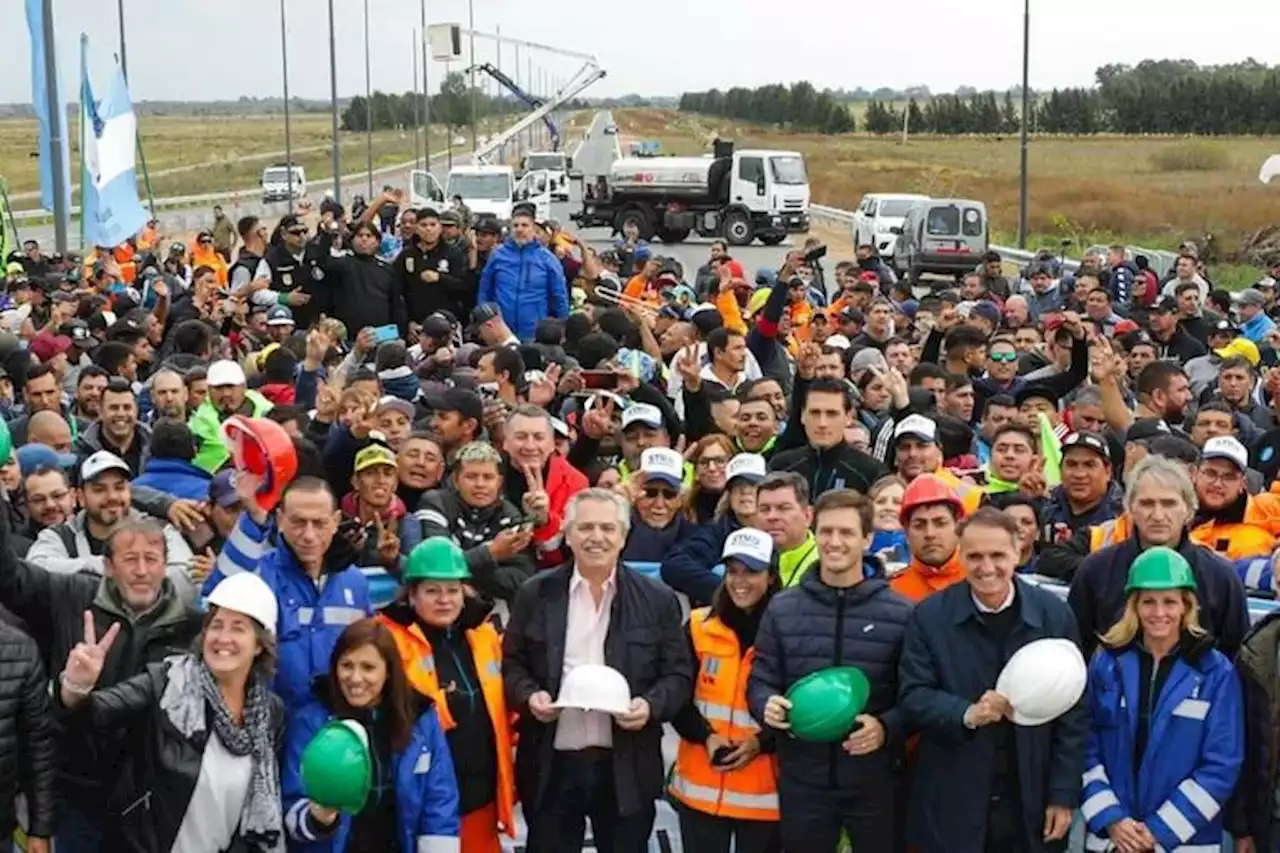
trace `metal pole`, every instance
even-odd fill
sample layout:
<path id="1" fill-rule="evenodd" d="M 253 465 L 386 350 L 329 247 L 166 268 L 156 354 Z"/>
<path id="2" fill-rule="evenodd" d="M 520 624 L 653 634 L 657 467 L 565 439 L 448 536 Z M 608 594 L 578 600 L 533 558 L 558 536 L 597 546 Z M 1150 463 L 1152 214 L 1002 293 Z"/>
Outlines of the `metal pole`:
<path id="1" fill-rule="evenodd" d="M 421 50 L 422 72 L 423 114 L 424 157 L 427 171 L 431 169 L 430 138 L 431 95 L 429 86 L 427 45 L 426 36 L 426 0 L 421 0 Z"/>
<path id="2" fill-rule="evenodd" d="M 525 86 L 526 92 L 532 95 L 536 98 L 538 93 L 536 82 L 533 71 L 533 59 L 530 55 L 527 59 L 527 74 L 525 82 Z M 531 151 L 536 148 L 535 135 L 536 129 L 532 124 L 528 129 L 528 145 L 527 150 Z"/>
<path id="3" fill-rule="evenodd" d="M 123 75 L 127 83 L 128 77 L 128 72 L 126 38 L 125 17 L 124 0 L 118 0 L 117 6 L 118 10 L 119 46 L 120 62 Z"/>
<path id="4" fill-rule="evenodd" d="M 515 45 L 515 65 L 512 77 L 518 88 L 521 84 L 520 45 L 518 41 Z M 523 141 L 518 133 L 513 140 L 515 154 L 520 156 L 523 152 Z"/>
<path id="5" fill-rule="evenodd" d="M 495 66 L 501 73 L 502 42 L 501 39 L 501 29 L 500 25 L 495 25 L 495 33 L 497 37 L 495 40 Z M 501 103 L 505 93 L 495 80 L 493 80 L 493 90 L 496 94 L 496 98 L 495 105 L 499 114 L 505 115 L 505 105 Z M 499 153 L 500 160 L 504 163 L 508 162 L 506 145 L 503 145 Z"/>
<path id="6" fill-rule="evenodd" d="M 412 85 L 414 117 L 415 164 L 418 169 L 422 168 L 420 135 L 421 129 L 421 106 L 418 96 L 418 36 L 415 28 L 411 45 L 411 50 L 413 70 Z"/>
<path id="7" fill-rule="evenodd" d="M 42 0 L 43 41 L 47 103 L 50 125 L 50 150 L 46 153 L 50 160 L 53 184 L 54 206 L 55 242 L 57 251 L 65 254 L 68 249 L 68 215 L 64 167 L 62 160 L 62 139 L 65 111 L 59 95 L 57 83 L 58 79 L 55 47 L 52 0 Z"/>
<path id="8" fill-rule="evenodd" d="M 331 99 L 332 147 L 333 189 L 335 201 L 341 205 L 342 199 L 340 182 L 341 166 L 337 88 L 336 57 L 334 0 L 328 0 L 330 77 Z"/>
<path id="9" fill-rule="evenodd" d="M 369 0 L 364 0 L 364 30 L 365 52 L 366 90 L 366 148 L 367 170 L 367 203 L 372 204 L 374 200 L 373 193 L 373 152 L 372 129 L 373 113 L 372 108 L 369 15 Z"/>
<path id="10" fill-rule="evenodd" d="M 469 63 L 471 67 L 469 84 L 470 88 L 470 119 L 471 145 L 473 152 L 477 147 L 477 114 L 478 110 L 475 65 L 476 61 L 475 46 L 475 33 L 474 0 L 468 0 L 469 33 Z"/>
<path id="11" fill-rule="evenodd" d="M 1030 27 L 1030 0 L 1024 0 L 1024 31 L 1022 97 L 1022 116 L 1020 154 L 1020 201 L 1017 248 L 1025 250 L 1028 236 L 1029 205 L 1028 167 L 1028 142 L 1030 114 L 1029 101 L 1029 49 Z"/>
<path id="12" fill-rule="evenodd" d="M 293 211 L 293 169 L 291 141 L 291 126 L 289 106 L 288 68 L 287 53 L 287 35 L 286 0 L 280 0 L 280 26 L 282 53 L 282 69 L 284 108 L 285 140 L 288 189 L 287 201 L 289 212 Z"/>

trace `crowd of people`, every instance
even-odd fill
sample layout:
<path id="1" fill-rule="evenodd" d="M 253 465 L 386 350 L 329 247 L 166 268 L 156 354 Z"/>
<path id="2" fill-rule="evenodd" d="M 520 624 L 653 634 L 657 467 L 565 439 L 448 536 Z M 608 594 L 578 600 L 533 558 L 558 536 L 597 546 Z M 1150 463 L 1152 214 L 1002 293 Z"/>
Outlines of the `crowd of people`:
<path id="1" fill-rule="evenodd" d="M 777 267 L 748 271 L 719 240 L 696 271 L 628 228 L 603 250 L 520 204 L 507 224 L 462 210 L 408 209 L 392 189 L 351 217 L 336 201 L 277 222 L 219 217 L 188 246 L 151 225 L 130 242 L 77 256 L 45 255 L 33 240 L 7 260 L 0 314 L 0 489 L 0 847 L 11 834 L 30 851 L 375 851 L 497 853 L 524 822 L 527 853 L 581 850 L 588 834 L 601 853 L 647 850 L 659 799 L 674 805 L 685 850 L 1036 853 L 1077 844 L 1122 852 L 1279 851 L 1280 617 L 1270 610 L 1280 525 L 1279 263 L 1241 294 L 1223 292 L 1189 245 L 1164 279 L 1119 246 L 1066 274 L 1047 253 L 1016 275 L 988 256 L 957 282 L 902 283 L 868 245 L 833 266 L 815 239 L 779 255 Z M 1064 715 L 1030 725 L 996 683 L 1017 650 L 1050 637 L 1071 641 L 1089 662 L 1086 692 Z M 791 736 L 792 686 L 830 667 L 858 667 L 871 687 L 856 724 L 831 743 Z M 348 805 L 311 800 L 315 755 L 345 736 L 333 724 L 354 724 L 373 759 L 369 795 Z M 298 471 L 286 484 L 237 466 L 226 423 L 234 416 L 281 426 Z M 609 713 L 564 698 L 581 667 L 609 667 L 624 678 L 631 701 Z M 668 725 L 680 738 L 673 767 L 665 766 L 661 740 Z"/>

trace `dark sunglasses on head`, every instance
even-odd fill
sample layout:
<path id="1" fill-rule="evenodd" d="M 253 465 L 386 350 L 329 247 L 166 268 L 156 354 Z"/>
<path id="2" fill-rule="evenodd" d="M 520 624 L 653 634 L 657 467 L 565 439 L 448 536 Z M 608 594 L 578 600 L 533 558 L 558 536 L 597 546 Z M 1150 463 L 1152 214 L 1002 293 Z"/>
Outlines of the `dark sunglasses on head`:
<path id="1" fill-rule="evenodd" d="M 676 500 L 679 496 L 679 492 L 673 489 L 654 486 L 647 486 L 644 490 L 644 496 L 649 499 L 655 499 L 659 497 L 668 500 Z"/>
<path id="2" fill-rule="evenodd" d="M 1008 352 L 1006 353 L 990 353 L 989 358 L 993 361 L 999 363 L 1011 363 L 1016 361 L 1018 357 L 1017 352 Z"/>

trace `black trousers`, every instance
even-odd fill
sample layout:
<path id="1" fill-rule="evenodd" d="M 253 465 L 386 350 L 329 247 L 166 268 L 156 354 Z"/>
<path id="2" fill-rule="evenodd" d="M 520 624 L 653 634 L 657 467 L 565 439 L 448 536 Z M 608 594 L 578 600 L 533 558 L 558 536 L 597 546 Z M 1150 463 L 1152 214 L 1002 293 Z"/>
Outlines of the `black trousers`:
<path id="1" fill-rule="evenodd" d="M 599 853 L 646 853 L 648 841 L 655 819 L 655 806 L 651 802 L 637 814 L 618 815 L 612 757 L 607 750 L 593 750 L 582 753 L 556 752 L 548 785 L 536 813 L 525 814 L 528 827 L 527 853 L 581 853 L 585 836 L 585 821 L 590 818 L 595 850 Z"/>
<path id="2" fill-rule="evenodd" d="M 895 786 L 890 778 L 867 780 L 866 785 L 856 788 L 833 790 L 779 777 L 781 842 L 786 850 L 807 853 L 836 853 L 842 830 L 850 836 L 854 853 L 894 853 L 898 850 L 896 826 L 897 799 Z"/>
<path id="3" fill-rule="evenodd" d="M 757 821 L 725 818 L 706 814 L 690 808 L 681 803 L 674 803 L 678 815 L 683 849 L 692 853 L 729 853 L 732 840 L 734 853 L 781 853 L 780 823 L 769 821 Z"/>

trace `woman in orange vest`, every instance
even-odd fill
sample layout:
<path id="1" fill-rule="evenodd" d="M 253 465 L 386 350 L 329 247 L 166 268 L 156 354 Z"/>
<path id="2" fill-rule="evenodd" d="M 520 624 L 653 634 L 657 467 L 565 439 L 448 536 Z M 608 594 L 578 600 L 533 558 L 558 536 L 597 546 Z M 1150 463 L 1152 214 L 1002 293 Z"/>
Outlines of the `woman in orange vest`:
<path id="1" fill-rule="evenodd" d="M 501 670 L 501 640 L 493 625 L 486 621 L 490 605 L 464 591 L 464 583 L 472 577 L 463 551 L 450 539 L 432 536 L 415 547 L 406 561 L 402 577 L 408 596 L 384 609 L 376 618 L 393 633 L 410 686 L 434 700 L 453 760 L 459 790 L 460 853 L 501 853 L 500 832 L 515 838 L 513 814 L 515 795 L 512 735 L 504 697 Z"/>
<path id="2" fill-rule="evenodd" d="M 191 254 L 191 264 L 193 269 L 202 266 L 207 266 L 214 270 L 218 284 L 224 286 L 228 283 L 229 266 L 224 257 L 215 250 L 212 233 L 203 230 L 198 236 Z"/>
<path id="3" fill-rule="evenodd" d="M 724 577 L 709 606 L 692 611 L 687 628 L 696 663 L 693 698 L 672 721 L 681 738 L 669 790 L 676 803 L 684 847 L 699 853 L 729 853 L 731 842 L 736 853 L 773 853 L 781 850 L 776 759 L 771 735 L 752 718 L 747 706 L 746 689 L 753 659 L 756 629 L 772 595 L 780 588 L 771 536 L 759 529 L 743 527 L 729 535 L 723 550 Z"/>

